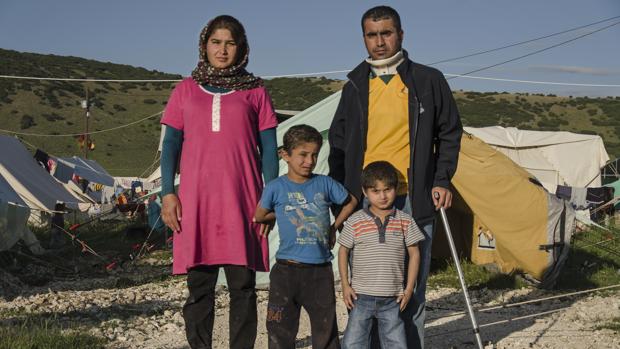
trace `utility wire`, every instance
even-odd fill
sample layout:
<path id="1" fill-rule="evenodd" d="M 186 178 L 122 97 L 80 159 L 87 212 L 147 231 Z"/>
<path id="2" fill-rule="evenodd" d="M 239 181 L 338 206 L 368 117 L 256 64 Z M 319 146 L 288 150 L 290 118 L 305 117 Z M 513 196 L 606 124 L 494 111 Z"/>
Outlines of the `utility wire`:
<path id="1" fill-rule="evenodd" d="M 453 74 L 445 73 L 444 75 L 449 77 L 456 78 L 456 77 L 463 78 L 475 79 L 497 81 L 511 82 L 522 83 L 536 84 L 551 85 L 572 86 L 589 87 L 620 87 L 620 84 L 593 84 L 579 83 L 557 82 L 542 81 L 524 80 L 511 79 L 497 78 L 487 77 L 475 76 L 460 74 Z"/>
<path id="2" fill-rule="evenodd" d="M 50 81 L 61 81 L 84 82 L 133 82 L 137 83 L 139 82 L 143 83 L 160 82 L 178 82 L 182 79 L 151 79 L 153 80 L 145 79 L 101 79 L 79 78 L 58 78 L 42 77 L 20 76 L 4 75 L 0 75 L 0 78 L 15 79 L 35 80 Z"/>
<path id="3" fill-rule="evenodd" d="M 594 87 L 620 87 L 620 84 L 601 84 L 579 83 L 557 82 L 544 81 L 528 80 L 510 79 L 476 76 L 461 74 L 444 73 L 444 76 L 474 79 L 509 82 L 533 84 L 569 86 Z M 263 78 L 267 79 L 287 77 L 315 76 L 327 75 L 350 72 L 352 70 L 340 70 L 336 71 L 328 71 L 318 72 L 302 73 L 278 75 L 267 76 L 263 76 Z M 143 97 L 141 96 L 150 97 L 156 97 L 167 96 L 170 94 L 152 94 L 154 95 L 146 94 L 126 94 L 105 92 L 105 94 Z M 0 75 L 0 78 L 29 79 L 32 77 L 23 77 Z M 54 78 L 47 78 L 47 80 L 57 80 Z"/>
<path id="4" fill-rule="evenodd" d="M 471 74 L 492 68 L 527 57 L 561 46 L 620 24 L 620 20 L 612 24 L 548 47 L 538 50 L 501 62 L 470 71 L 466 73 L 456 75 L 452 74 L 445 74 L 451 76 L 446 79 L 448 80 L 461 77 L 465 77 Z M 94 81 L 117 82 L 177 82 L 181 80 L 115 80 L 93 79 L 52 78 L 27 77 L 0 75 L 0 78 L 25 79 L 46 80 L 69 81 Z M 0 132 L 4 132 L 18 135 L 33 136 L 59 137 L 78 136 L 86 134 L 84 133 L 55 135 L 49 134 L 42 134 L 19 132 L 1 129 Z M 108 129 L 91 132 L 87 134 L 94 134 L 112 131 L 118 129 L 130 126 L 137 123 L 147 120 L 162 113 L 163 111 L 157 113 L 134 122 Z M 532 83 L 559 84 L 559 83 L 524 81 L 512 80 L 515 81 Z M 348 71 L 339 71 L 323 72 L 323 74 L 342 73 Z M 469 77 L 474 78 L 493 80 L 501 80 L 499 79 L 480 77 Z M 619 87 L 620 85 L 596 85 L 603 87 Z M 577 84 L 580 86 L 596 86 L 593 84 Z M 604 22 L 619 17 L 617 16 L 606 20 L 597 22 L 598 23 Z M 310 74 L 291 74 L 290 76 L 301 76 Z M 283 76 L 266 76 L 265 78 L 285 77 Z M 320 73 L 310 73 L 318 75 Z M 508 81 L 508 79 L 503 80 Z"/>
<path id="5" fill-rule="evenodd" d="M 72 137 L 84 135 L 88 134 L 89 135 L 107 132 L 123 128 L 142 122 L 146 120 L 154 117 L 160 115 L 164 111 L 160 111 L 156 113 L 136 121 L 126 124 L 111 128 L 102 130 L 85 133 L 65 134 L 47 134 L 29 133 L 13 131 L 4 129 L 0 129 L 0 132 L 10 133 L 13 134 L 27 136 L 52 137 Z"/>
<path id="6" fill-rule="evenodd" d="M 491 49 L 429 63 L 426 65 L 435 65 L 498 51 L 509 48 L 541 40 L 585 28 L 619 18 L 620 16 L 615 16 L 603 20 L 550 34 L 535 38 Z M 17 79 L 43 80 L 64 81 L 91 82 L 177 82 L 181 79 L 157 79 L 153 80 L 141 79 L 90 79 L 68 78 L 51 78 L 22 76 L 0 75 L 0 78 Z M 477 70 L 463 74 L 443 74 L 452 78 L 459 77 L 464 77 L 478 71 L 485 70 L 503 64 L 545 51 L 552 48 L 562 45 L 616 25 L 620 22 L 617 22 L 613 24 L 560 43 L 544 49 L 540 50 L 503 62 Z M 472 77 L 471 78 L 490 80 L 514 82 L 540 84 L 559 85 L 578 86 L 601 87 L 620 87 L 620 85 L 596 84 L 580 84 L 523 80 L 517 80 L 482 77 Z M 352 70 L 336 70 L 329 71 L 306 73 L 298 73 L 278 75 L 268 75 L 262 77 L 267 79 L 287 77 L 314 76 L 347 73 Z"/>
<path id="7" fill-rule="evenodd" d="M 504 49 L 513 47 L 533 42 L 552 37 L 574 31 L 609 21 L 615 19 L 620 18 L 620 16 L 615 16 L 599 21 L 577 27 L 565 30 L 555 33 L 511 44 L 492 49 L 477 52 L 461 56 L 446 59 L 430 63 L 427 63 L 427 65 L 435 65 L 448 62 L 459 60 L 484 54 L 499 51 Z"/>
<path id="8" fill-rule="evenodd" d="M 607 290 L 618 288 L 620 288 L 620 284 L 616 284 L 614 285 L 606 286 L 597 288 L 579 291 L 572 292 L 563 294 L 551 296 L 528 300 L 519 302 L 510 303 L 506 303 L 495 306 L 488 307 L 484 308 L 476 309 L 477 313 L 493 311 L 500 309 L 505 309 L 545 301 L 569 297 Z M 465 311 L 457 311 L 441 316 L 431 318 L 433 320 L 467 314 Z"/>
<path id="9" fill-rule="evenodd" d="M 470 71 L 469 72 L 448 78 L 448 80 L 486 70 L 508 63 L 540 53 L 572 42 L 585 37 L 610 28 L 619 24 L 620 24 L 620 21 L 619 21 L 612 24 L 587 33 L 568 40 L 563 41 L 557 44 L 543 48 L 511 59 Z"/>

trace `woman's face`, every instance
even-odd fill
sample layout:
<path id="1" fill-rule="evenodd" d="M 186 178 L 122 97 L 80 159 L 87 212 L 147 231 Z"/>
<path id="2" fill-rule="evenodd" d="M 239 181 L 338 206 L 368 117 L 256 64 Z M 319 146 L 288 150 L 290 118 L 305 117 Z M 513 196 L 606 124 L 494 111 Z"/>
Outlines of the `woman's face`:
<path id="1" fill-rule="evenodd" d="M 207 58 L 210 64 L 211 65 L 216 68 L 222 69 L 230 67 L 235 61 L 237 50 L 237 45 L 228 29 L 220 28 L 215 30 L 207 40 L 206 46 Z"/>

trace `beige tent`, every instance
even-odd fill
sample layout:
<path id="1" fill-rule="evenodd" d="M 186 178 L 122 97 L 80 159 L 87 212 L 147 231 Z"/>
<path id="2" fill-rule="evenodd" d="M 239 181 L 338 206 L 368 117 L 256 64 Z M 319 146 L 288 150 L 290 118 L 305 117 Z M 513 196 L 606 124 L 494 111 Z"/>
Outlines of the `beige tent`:
<path id="1" fill-rule="evenodd" d="M 462 140 L 457 171 L 452 181 L 457 193 L 454 208 L 448 211 L 453 234 L 457 237 L 466 255 L 476 264 L 496 264 L 502 272 L 523 271 L 548 285 L 552 285 L 566 257 L 571 237 L 574 231 L 575 213 L 570 205 L 550 194 L 544 188 L 529 180 L 532 176 L 506 156 L 474 136 L 465 133 Z M 443 248 L 444 233 L 440 231 L 435 235 L 434 250 L 439 251 Z"/>
<path id="2" fill-rule="evenodd" d="M 610 160 L 600 136 L 560 132 L 520 130 L 512 127 L 506 128 L 498 126 L 480 128 L 465 128 L 465 131 L 474 135 L 506 155 L 537 178 L 549 192 L 555 193 L 557 185 L 565 185 L 575 187 L 601 187 L 600 169 Z"/>

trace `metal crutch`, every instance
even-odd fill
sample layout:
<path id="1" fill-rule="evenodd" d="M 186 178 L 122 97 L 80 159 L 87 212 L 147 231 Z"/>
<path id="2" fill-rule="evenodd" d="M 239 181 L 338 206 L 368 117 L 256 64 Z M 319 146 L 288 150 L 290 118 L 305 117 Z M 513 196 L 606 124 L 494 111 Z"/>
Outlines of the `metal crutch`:
<path id="1" fill-rule="evenodd" d="M 451 231 L 445 209 L 444 207 L 440 207 L 440 212 L 448 241 L 452 256 L 456 266 L 459 279 L 465 300 L 472 325 L 473 329 L 479 349 L 484 349 L 481 338 L 479 329 L 473 310 L 468 293 L 467 287 L 465 283 L 464 277 L 456 250 L 454 242 L 452 236 Z M 433 194 L 436 199 L 439 199 L 439 193 L 435 192 Z"/>

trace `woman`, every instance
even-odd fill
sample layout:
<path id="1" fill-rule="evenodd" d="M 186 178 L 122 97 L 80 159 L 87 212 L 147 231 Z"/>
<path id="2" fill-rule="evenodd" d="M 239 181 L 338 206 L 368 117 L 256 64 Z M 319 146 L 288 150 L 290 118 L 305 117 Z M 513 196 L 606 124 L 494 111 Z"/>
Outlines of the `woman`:
<path id="1" fill-rule="evenodd" d="M 160 123 L 167 125 L 162 150 L 162 192 L 163 198 L 162 219 L 175 232 L 173 247 L 173 274 L 187 274 L 189 296 L 183 310 L 188 341 L 192 348 L 210 348 L 214 318 L 214 291 L 220 266 L 224 269 L 231 298 L 229 323 L 230 348 L 252 348 L 256 337 L 257 321 L 255 283 L 256 271 L 269 271 L 268 241 L 259 234 L 261 226 L 252 222 L 253 213 L 262 191 L 261 168 L 266 181 L 275 178 L 278 170 L 275 129 L 277 122 L 271 101 L 261 79 L 247 72 L 249 48 L 244 29 L 240 22 L 231 16 L 218 16 L 210 21 L 200 34 L 200 60 L 191 77 L 184 80 L 174 88 Z M 178 198 L 174 191 L 174 176 L 179 155 L 181 179 Z"/>

